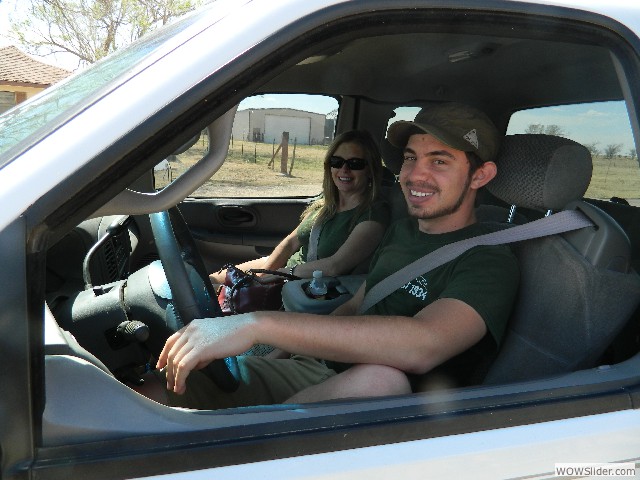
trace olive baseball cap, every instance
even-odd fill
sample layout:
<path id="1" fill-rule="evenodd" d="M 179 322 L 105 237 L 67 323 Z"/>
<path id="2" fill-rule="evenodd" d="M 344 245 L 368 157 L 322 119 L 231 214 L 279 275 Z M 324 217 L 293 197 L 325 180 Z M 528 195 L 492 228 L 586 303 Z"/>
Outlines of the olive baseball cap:
<path id="1" fill-rule="evenodd" d="M 501 136 L 493 123 L 484 113 L 468 105 L 452 102 L 448 102 L 423 108 L 416 116 L 414 121 L 399 121 L 390 125 L 386 136 L 392 145 L 401 148 L 405 147 L 411 135 L 423 133 L 431 134 L 443 143 L 454 149 L 466 152 L 474 152 L 485 162 L 494 160 L 500 144 Z"/>

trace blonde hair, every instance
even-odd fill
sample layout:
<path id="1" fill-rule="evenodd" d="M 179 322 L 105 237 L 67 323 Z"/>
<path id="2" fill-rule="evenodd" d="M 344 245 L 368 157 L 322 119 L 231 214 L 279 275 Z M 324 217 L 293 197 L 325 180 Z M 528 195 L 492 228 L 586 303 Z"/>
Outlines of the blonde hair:
<path id="1" fill-rule="evenodd" d="M 327 150 L 324 161 L 323 192 L 322 197 L 307 207 L 300 218 L 304 218 L 311 213 L 319 210 L 316 221 L 325 222 L 332 218 L 337 212 L 339 203 L 339 192 L 332 178 L 330 160 L 340 145 L 344 143 L 358 144 L 363 150 L 363 156 L 366 161 L 370 180 L 362 202 L 359 205 L 350 225 L 350 230 L 354 228 L 358 217 L 369 208 L 378 197 L 380 192 L 383 172 L 381 156 L 377 145 L 369 132 L 360 130 L 350 130 L 337 136 Z"/>

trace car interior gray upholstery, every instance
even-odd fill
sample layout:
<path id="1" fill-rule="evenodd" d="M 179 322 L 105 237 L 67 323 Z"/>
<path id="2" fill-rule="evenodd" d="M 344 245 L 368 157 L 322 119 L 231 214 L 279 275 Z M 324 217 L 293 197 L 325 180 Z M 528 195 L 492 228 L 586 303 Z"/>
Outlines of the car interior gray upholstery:
<path id="1" fill-rule="evenodd" d="M 589 185 L 592 172 L 592 161 L 588 150 L 583 146 L 571 140 L 558 136 L 538 134 L 524 134 L 520 135 L 508 135 L 503 139 L 497 163 L 498 173 L 495 179 L 486 186 L 489 192 L 509 204 L 537 210 L 561 210 L 571 201 L 581 199 Z"/>
<path id="2" fill-rule="evenodd" d="M 612 66 L 612 57 L 607 48 L 583 43 L 573 43 L 535 38 L 514 38 L 509 34 L 500 37 L 496 32 L 514 29 L 513 24 L 487 26 L 486 34 L 481 36 L 456 32 L 445 35 L 437 31 L 400 33 L 347 39 L 341 43 L 333 37 L 334 44 L 327 48 L 321 61 L 300 64 L 275 77 L 260 89 L 265 92 L 298 92 L 303 85 L 306 92 L 320 92 L 324 94 L 354 95 L 361 98 L 402 103 L 421 98 L 421 103 L 451 99 L 476 106 L 489 115 L 500 129 L 504 113 L 531 107 L 531 98 L 535 97 L 538 104 L 551 104 L 588 101 L 594 98 L 622 98 L 620 83 Z M 477 52 L 473 61 L 452 62 L 448 55 L 454 44 L 459 51 Z M 427 75 L 415 71 L 415 58 L 419 58 Z M 421 17 L 415 16 L 416 29 L 424 30 Z M 375 81 L 372 81 L 370 65 L 385 65 L 375 70 Z M 597 71 L 598 81 L 586 83 L 585 78 L 593 77 Z M 389 88 L 402 78 L 402 88 Z M 332 72 L 336 72 L 328 85 L 327 78 Z M 425 92 L 433 92 L 426 99 Z M 337 74 L 348 71 L 349 75 Z M 545 75 L 539 74 L 543 67 Z"/>
<path id="3" fill-rule="evenodd" d="M 89 352 L 79 344 L 73 335 L 59 326 L 49 308 L 48 304 L 45 304 L 45 355 L 69 355 L 78 357 L 88 362 L 93 364 L 111 376 L 109 369 L 94 355 Z"/>
<path id="4" fill-rule="evenodd" d="M 515 135 L 506 137 L 498 161 L 498 176 L 487 186 L 491 193 L 509 203 L 539 210 L 577 209 L 589 217 L 596 226 L 570 233 L 521 242 L 512 246 L 520 263 L 521 281 L 518 296 L 499 355 L 485 379 L 485 383 L 494 384 L 532 379 L 595 366 L 606 348 L 622 328 L 640 301 L 640 277 L 630 268 L 631 250 L 627 235 L 607 213 L 581 200 L 591 179 L 580 172 L 591 172 L 591 157 L 586 148 L 568 139 L 543 135 Z"/>

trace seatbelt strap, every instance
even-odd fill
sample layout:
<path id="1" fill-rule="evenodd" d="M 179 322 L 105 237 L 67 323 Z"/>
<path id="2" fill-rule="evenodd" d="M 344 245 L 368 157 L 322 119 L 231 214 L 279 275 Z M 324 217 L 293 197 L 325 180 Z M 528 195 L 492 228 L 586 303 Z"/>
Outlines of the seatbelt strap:
<path id="1" fill-rule="evenodd" d="M 308 248 L 306 259 L 307 262 L 313 261 L 317 260 L 318 250 L 318 246 L 320 234 L 325 223 L 319 221 L 318 217 L 316 217 L 310 233 Z"/>
<path id="2" fill-rule="evenodd" d="M 542 237 L 567 232 L 595 225 L 585 214 L 577 210 L 566 210 L 525 224 L 519 225 L 494 232 L 462 240 L 443 246 L 406 266 L 374 285 L 367 293 L 357 314 L 362 314 L 378 302 L 410 281 L 454 259 L 472 247 L 504 244 Z"/>

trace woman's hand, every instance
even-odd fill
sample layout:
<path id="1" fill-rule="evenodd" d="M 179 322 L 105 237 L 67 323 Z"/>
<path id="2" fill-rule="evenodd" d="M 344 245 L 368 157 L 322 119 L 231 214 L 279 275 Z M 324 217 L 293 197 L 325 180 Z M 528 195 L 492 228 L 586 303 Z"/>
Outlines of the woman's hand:
<path id="1" fill-rule="evenodd" d="M 284 278 L 288 278 L 286 277 L 274 274 L 264 273 L 258 273 L 256 274 L 259 278 L 260 282 L 265 283 L 270 283 L 282 280 Z M 289 274 L 289 269 L 287 268 L 283 268 L 281 269 L 276 270 L 283 273 Z"/>
<path id="2" fill-rule="evenodd" d="M 209 274 L 209 278 L 213 286 L 225 284 L 224 283 L 226 278 L 226 269 L 222 270 L 220 270 L 220 271 Z"/>

